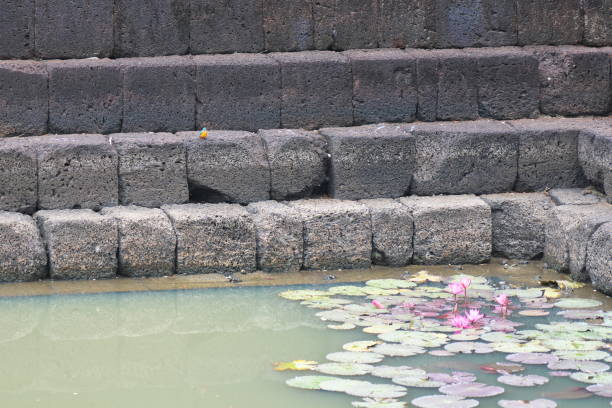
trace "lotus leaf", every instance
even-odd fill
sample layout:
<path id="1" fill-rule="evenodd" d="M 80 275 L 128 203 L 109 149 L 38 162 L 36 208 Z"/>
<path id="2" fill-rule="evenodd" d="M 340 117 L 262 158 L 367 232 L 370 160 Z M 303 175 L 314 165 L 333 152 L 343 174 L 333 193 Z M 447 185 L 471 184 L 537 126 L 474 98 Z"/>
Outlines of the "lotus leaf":
<path id="1" fill-rule="evenodd" d="M 342 363 L 350 363 L 371 364 L 378 363 L 384 359 L 384 355 L 373 352 L 367 352 L 347 351 L 345 352 L 336 352 L 327 354 L 326 358 L 331 361 Z"/>
<path id="2" fill-rule="evenodd" d="M 513 386 L 522 387 L 528 387 L 532 386 L 541 385 L 548 383 L 549 379 L 545 377 L 537 375 L 501 375 L 497 380 L 502 383 Z"/>
<path id="3" fill-rule="evenodd" d="M 469 399 L 462 397 L 450 395 L 431 395 L 429 396 L 424 396 L 416 398 L 411 401 L 412 405 L 422 408 L 471 408 L 476 407 L 480 404 L 477 400 Z"/>
<path id="4" fill-rule="evenodd" d="M 292 371 L 313 370 L 318 363 L 318 362 L 314 361 L 302 360 L 295 360 L 290 362 L 279 362 L 273 364 L 274 370 L 279 371 L 285 371 L 290 370 Z"/>
<path id="5" fill-rule="evenodd" d="M 537 341 L 529 341 L 531 342 L 521 343 L 503 342 L 495 343 L 491 343 L 491 347 L 496 351 L 506 353 L 536 352 L 548 352 L 551 350 Z"/>
<path id="6" fill-rule="evenodd" d="M 474 284 L 487 284 L 487 278 L 482 276 L 476 276 L 468 274 L 457 274 L 452 276 L 446 281 L 451 282 L 457 282 L 461 280 L 462 279 L 470 279 L 473 285 Z"/>
<path id="7" fill-rule="evenodd" d="M 444 394 L 453 395 L 464 397 L 475 397 L 475 398 L 495 396 L 504 393 L 504 388 L 497 386 L 489 385 L 481 383 L 466 383 L 464 384 L 453 384 L 440 387 L 439 391 Z"/>
<path id="8" fill-rule="evenodd" d="M 366 286 L 361 288 L 363 292 L 367 295 L 376 296 L 386 296 L 395 295 L 399 293 L 399 289 L 386 289 L 370 286 Z"/>
<path id="9" fill-rule="evenodd" d="M 365 282 L 366 285 L 383 289 L 389 289 L 410 288 L 415 287 L 416 283 L 410 281 L 397 279 L 376 279 L 374 280 L 370 280 Z"/>
<path id="10" fill-rule="evenodd" d="M 344 350 L 356 352 L 364 352 L 371 351 L 371 348 L 379 344 L 383 343 L 379 341 L 364 340 L 366 341 L 356 341 L 347 343 L 342 346 Z"/>
<path id="11" fill-rule="evenodd" d="M 339 379 L 335 377 L 323 376 L 298 376 L 300 377 L 295 377 L 286 381 L 286 384 L 291 387 L 303 389 L 315 390 L 319 390 L 322 382 Z"/>
<path id="12" fill-rule="evenodd" d="M 537 399 L 529 401 L 525 400 L 502 400 L 498 401 L 498 405 L 503 408 L 556 408 L 557 406 L 556 402 L 546 399 Z"/>
<path id="13" fill-rule="evenodd" d="M 558 377 L 566 377 L 570 376 L 572 372 L 568 371 L 550 371 L 547 373 L 551 376 Z"/>
<path id="14" fill-rule="evenodd" d="M 290 290 L 279 293 L 279 296 L 289 300 L 304 300 L 323 299 L 331 295 L 327 292 L 318 290 Z"/>
<path id="15" fill-rule="evenodd" d="M 375 399 L 365 399 L 362 401 L 358 401 L 352 402 L 352 406 L 358 408 L 406 408 L 406 402 L 398 401 L 394 399 L 385 399 L 381 400 Z"/>
<path id="16" fill-rule="evenodd" d="M 328 391 L 344 392 L 346 394 L 363 398 L 399 398 L 406 395 L 406 389 L 400 386 L 388 384 L 374 384 L 364 381 L 337 379 L 336 380 L 326 381 L 320 384 L 321 389 Z"/>
<path id="17" fill-rule="evenodd" d="M 519 364 L 502 362 L 490 364 L 480 365 L 481 370 L 491 373 L 508 374 L 519 372 L 523 371 L 525 368 Z"/>
<path id="18" fill-rule="evenodd" d="M 581 382 L 593 384 L 599 384 L 612 385 L 612 372 L 593 373 L 577 372 L 571 374 L 570 377 L 575 380 Z"/>
<path id="19" fill-rule="evenodd" d="M 432 275 L 427 271 L 423 270 L 418 272 L 410 277 L 408 280 L 414 282 L 421 283 L 428 282 L 441 282 L 442 280 L 441 276 Z"/>
<path id="20" fill-rule="evenodd" d="M 371 373 L 372 376 L 384 378 L 407 377 L 414 377 L 427 378 L 427 373 L 423 370 L 418 368 L 414 368 L 409 366 L 386 366 L 375 366 Z"/>
<path id="21" fill-rule="evenodd" d="M 494 343 L 500 343 L 504 342 L 519 343 L 523 342 L 523 338 L 520 334 L 506 333 L 501 332 L 497 331 L 485 333 L 479 337 L 483 340 Z"/>
<path id="22" fill-rule="evenodd" d="M 545 353 L 515 353 L 515 354 L 506 355 L 506 359 L 513 362 L 527 364 L 547 364 L 558 361 L 557 357 L 553 355 Z"/>
<path id="23" fill-rule="evenodd" d="M 551 313 L 549 312 L 544 310 L 538 309 L 526 309 L 518 312 L 520 315 L 530 317 L 540 317 L 547 316 Z"/>
<path id="24" fill-rule="evenodd" d="M 494 351 L 488 343 L 480 342 L 456 342 L 445 345 L 444 348 L 447 352 L 457 353 L 472 354 L 470 353 L 483 354 L 490 353 Z"/>
<path id="25" fill-rule="evenodd" d="M 602 302 L 594 299 L 578 298 L 565 298 L 556 302 L 555 305 L 556 307 L 568 309 L 582 309 L 595 307 L 600 306 Z"/>
<path id="26" fill-rule="evenodd" d="M 379 334 L 386 333 L 394 331 L 399 330 L 406 327 L 407 326 L 403 324 L 399 324 L 395 323 L 397 324 L 389 324 L 369 326 L 364 328 L 363 332 L 370 334 Z"/>
<path id="27" fill-rule="evenodd" d="M 565 360 L 560 360 L 549 363 L 547 367 L 552 370 L 575 370 L 584 372 L 589 373 L 595 373 L 608 371 L 611 367 L 607 364 L 602 362 L 595 361 Z"/>
<path id="28" fill-rule="evenodd" d="M 356 325 L 352 323 L 341 323 L 343 324 L 335 325 L 327 325 L 328 328 L 335 330 L 350 330 L 356 328 Z"/>
<path id="29" fill-rule="evenodd" d="M 340 305 L 349 304 L 350 302 L 349 300 L 343 299 L 330 298 L 326 297 L 321 299 L 314 299 L 302 301 L 300 304 L 305 306 L 309 308 L 323 309 L 328 310 L 336 308 Z"/>
<path id="30" fill-rule="evenodd" d="M 608 398 L 612 398 L 612 384 L 595 384 L 587 387 L 586 389 L 590 392 L 601 397 Z"/>
<path id="31" fill-rule="evenodd" d="M 556 350 L 583 351 L 587 351 L 596 350 L 605 346 L 605 343 L 598 341 L 574 341 L 562 340 L 548 339 L 546 340 L 541 340 L 542 344 L 551 349 Z"/>
<path id="32" fill-rule="evenodd" d="M 419 354 L 425 353 L 426 350 L 423 347 L 406 344 L 397 344 L 383 343 L 376 346 L 372 349 L 373 352 L 388 356 L 406 357 L 413 356 Z"/>
<path id="33" fill-rule="evenodd" d="M 351 323 L 356 324 L 354 323 L 359 320 L 356 316 L 349 312 L 345 310 L 341 309 L 335 309 L 331 310 L 327 310 L 320 312 L 316 313 L 317 317 L 324 321 L 331 321 L 343 323 Z"/>
<path id="34" fill-rule="evenodd" d="M 591 310 L 575 309 L 568 310 L 563 310 L 558 312 L 557 314 L 563 316 L 568 319 L 583 320 L 583 319 L 604 318 L 606 313 L 600 310 L 596 311 Z"/>
<path id="35" fill-rule="evenodd" d="M 463 330 L 462 332 L 455 334 L 449 336 L 450 339 L 454 341 L 472 341 L 477 340 L 480 338 L 480 334 L 472 333 L 467 330 Z"/>
<path id="36" fill-rule="evenodd" d="M 564 360 L 601 360 L 605 359 L 610 356 L 607 352 L 599 350 L 581 351 L 563 350 L 559 350 L 554 352 L 557 357 Z"/>
<path id="37" fill-rule="evenodd" d="M 556 299 L 561 297 L 563 295 L 562 294 L 561 290 L 552 288 L 545 288 L 543 294 L 544 297 L 548 299 Z"/>
<path id="38" fill-rule="evenodd" d="M 428 376 L 429 380 L 446 384 L 468 383 L 476 381 L 476 377 L 474 374 L 467 372 L 463 372 L 455 371 L 450 374 L 446 373 L 430 373 L 426 376 Z"/>
<path id="39" fill-rule="evenodd" d="M 360 375 L 365 375 L 369 373 L 374 368 L 370 365 L 357 363 L 342 363 L 335 362 L 331 363 L 326 363 L 318 365 L 313 369 L 321 373 L 331 375 L 353 376 Z"/>
<path id="40" fill-rule="evenodd" d="M 427 353 L 433 356 L 438 356 L 442 357 L 453 356 L 455 355 L 455 353 L 447 351 L 448 350 L 432 350 Z"/>
<path id="41" fill-rule="evenodd" d="M 509 297 L 514 296 L 521 298 L 539 298 L 543 296 L 544 290 L 540 288 L 530 288 L 526 289 L 506 289 L 495 292 L 495 296 L 504 293 Z"/>
<path id="42" fill-rule="evenodd" d="M 384 333 L 377 336 L 382 340 L 390 342 L 397 342 L 405 344 L 423 347 L 436 347 L 440 346 L 448 341 L 448 336 L 442 333 L 423 332 L 413 331 L 395 331 L 394 332 Z"/>
<path id="43" fill-rule="evenodd" d="M 402 376 L 400 377 L 394 377 L 392 380 L 394 383 L 399 384 L 404 386 L 422 388 L 437 388 L 445 384 L 444 383 L 430 380 L 426 377 L 414 376 Z"/>

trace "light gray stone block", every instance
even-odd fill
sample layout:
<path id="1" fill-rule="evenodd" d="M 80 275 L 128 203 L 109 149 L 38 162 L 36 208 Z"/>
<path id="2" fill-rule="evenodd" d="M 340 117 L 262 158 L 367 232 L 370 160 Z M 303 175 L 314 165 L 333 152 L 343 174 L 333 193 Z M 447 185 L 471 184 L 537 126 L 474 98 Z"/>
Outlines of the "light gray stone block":
<path id="1" fill-rule="evenodd" d="M 0 138 L 0 210 L 32 213 L 35 211 L 37 203 L 37 166 L 36 151 L 34 147 L 28 142 L 29 138 Z"/>
<path id="2" fill-rule="evenodd" d="M 90 210 L 52 210 L 48 211 L 40 211 L 34 214 L 34 218 L 37 222 L 42 233 L 43 239 L 46 245 L 49 259 L 50 279 L 92 279 L 111 278 L 116 276 L 117 264 L 118 234 L 116 222 L 112 219 L 103 216 Z"/>
<path id="3" fill-rule="evenodd" d="M 612 125 L 608 127 L 592 127 L 582 130 L 578 137 L 578 159 L 586 177 L 590 182 L 599 187 L 603 186 L 606 173 L 612 171 Z"/>
<path id="4" fill-rule="evenodd" d="M 608 222 L 600 226 L 591 237 L 588 244 L 586 266 L 591 282 L 596 289 L 612 297 L 612 222 Z"/>
<path id="5" fill-rule="evenodd" d="M 420 197 L 413 196 L 400 198 L 400 202 L 410 208 L 414 222 L 414 246 L 413 263 L 418 264 L 479 264 L 489 260 L 492 252 L 492 232 L 491 209 L 484 201 L 473 195 Z"/>
<path id="6" fill-rule="evenodd" d="M 371 223 L 368 208 L 357 202 L 323 199 L 291 201 L 289 205 L 298 211 L 303 221 L 304 229 L 304 269 L 343 269 L 368 268 L 371 263 Z"/>
<path id="7" fill-rule="evenodd" d="M 0 211 L 0 250 L 0 281 L 4 282 L 25 281 L 30 281 L 45 278 L 47 275 L 47 255 L 38 228 L 32 218 L 23 214 Z"/>
<path id="8" fill-rule="evenodd" d="M 134 206 L 126 207 L 112 207 L 102 209 L 101 214 L 114 220 L 117 224 L 119 237 L 118 244 L 118 274 L 130 277 L 143 277 L 166 276 L 174 273 L 176 252 L 176 239 L 172 225 L 169 219 L 161 209 L 152 209 Z"/>
<path id="9" fill-rule="evenodd" d="M 587 205 L 596 204 L 602 202 L 604 198 L 597 192 L 589 189 L 573 188 L 566 188 L 562 189 L 553 189 L 549 191 L 549 195 L 556 205 Z"/>
<path id="10" fill-rule="evenodd" d="M 612 45 L 612 1 L 608 0 L 584 0 L 582 4 L 584 15 L 584 35 L 583 42 L 588 45 L 595 46 L 607 46 Z"/>
<path id="11" fill-rule="evenodd" d="M 162 207 L 172 222 L 177 238 L 177 248 L 176 273 L 182 274 L 250 272 L 256 270 L 256 237 L 255 226 L 247 211 L 239 205 L 223 204 L 186 204 L 184 205 L 170 205 Z"/>

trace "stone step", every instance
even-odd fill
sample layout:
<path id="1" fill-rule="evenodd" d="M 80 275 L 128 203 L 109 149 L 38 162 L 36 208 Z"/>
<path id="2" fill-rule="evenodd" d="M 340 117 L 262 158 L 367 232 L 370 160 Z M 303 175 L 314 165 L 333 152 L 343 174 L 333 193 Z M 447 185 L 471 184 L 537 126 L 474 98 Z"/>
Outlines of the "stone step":
<path id="1" fill-rule="evenodd" d="M 255 131 L 259 129 L 300 128 L 314 129 L 329 126 L 346 126 L 385 122 L 492 119 L 500 120 L 538 117 L 542 115 L 606 115 L 610 113 L 612 47 L 598 48 L 575 46 L 535 46 L 445 50 L 383 49 L 340 52 L 310 51 L 289 53 L 221 55 L 51 61 L 0 61 L 0 136 L 85 133 L 172 132 L 195 130 L 202 128 Z"/>

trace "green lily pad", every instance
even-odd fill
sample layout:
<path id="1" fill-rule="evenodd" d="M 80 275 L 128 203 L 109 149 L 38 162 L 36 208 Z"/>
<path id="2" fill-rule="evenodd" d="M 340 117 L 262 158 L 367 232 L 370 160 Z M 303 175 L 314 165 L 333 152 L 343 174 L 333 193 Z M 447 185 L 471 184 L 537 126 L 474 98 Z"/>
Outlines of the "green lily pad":
<path id="1" fill-rule="evenodd" d="M 498 403 L 499 406 L 503 408 L 556 408 L 557 406 L 556 402 L 548 399 L 537 399 L 535 400 L 500 400 Z"/>
<path id="2" fill-rule="evenodd" d="M 300 304 L 305 306 L 309 308 L 321 309 L 328 310 L 333 309 L 341 305 L 352 303 L 348 299 L 343 299 L 331 298 L 327 297 L 325 298 L 317 299 L 313 299 L 302 301 Z"/>
<path id="3" fill-rule="evenodd" d="M 553 350 L 585 351 L 596 350 L 605 346 L 605 343 L 598 341 L 573 341 L 561 340 L 550 339 L 546 340 L 542 340 L 541 343 L 547 347 Z"/>
<path id="4" fill-rule="evenodd" d="M 577 381 L 592 384 L 612 384 L 612 372 L 592 373 L 577 372 L 571 374 L 569 377 Z"/>
<path id="5" fill-rule="evenodd" d="M 438 388 L 446 384 L 442 382 L 429 380 L 427 376 L 423 377 L 419 376 L 402 376 L 400 377 L 394 377 L 392 380 L 394 383 L 399 384 L 404 386 L 422 388 Z"/>
<path id="6" fill-rule="evenodd" d="M 549 363 L 547 367 L 552 370 L 575 370 L 584 372 L 589 373 L 596 373 L 605 372 L 609 370 L 610 366 L 604 362 L 585 360 L 587 361 L 575 360 L 558 360 Z"/>
<path id="7" fill-rule="evenodd" d="M 413 399 L 411 402 L 415 407 L 424 408 L 471 408 L 476 407 L 480 404 L 477 400 L 469 399 L 465 399 L 464 397 L 449 395 L 432 395 L 428 396 L 424 396 Z"/>
<path id="8" fill-rule="evenodd" d="M 405 388 L 400 386 L 388 384 L 375 384 L 365 381 L 337 379 L 336 380 L 326 381 L 320 384 L 321 389 L 328 391 L 344 392 L 349 395 L 365 398 L 399 398 L 405 396 L 407 392 Z"/>
<path id="9" fill-rule="evenodd" d="M 416 283 L 410 281 L 397 279 L 376 279 L 374 280 L 370 280 L 365 282 L 366 285 L 383 289 L 389 289 L 410 288 L 415 287 Z"/>
<path id="10" fill-rule="evenodd" d="M 347 351 L 345 352 L 336 352 L 327 354 L 326 358 L 331 361 L 342 363 L 350 363 L 371 364 L 378 363 L 384 359 L 384 355 L 373 352 L 359 352 Z"/>
<path id="11" fill-rule="evenodd" d="M 464 341 L 458 342 L 450 343 L 444 346 L 445 350 L 452 353 L 456 353 L 473 354 L 471 353 L 482 354 L 491 353 L 495 350 L 487 343 L 481 342 L 473 342 Z"/>
<path id="12" fill-rule="evenodd" d="M 288 290 L 290 291 L 285 291 L 278 294 L 281 297 L 290 300 L 304 300 L 321 299 L 330 296 L 328 292 L 317 290 Z"/>
<path id="13" fill-rule="evenodd" d="M 601 360 L 606 359 L 609 355 L 607 352 L 600 350 L 576 351 L 566 350 L 559 350 L 552 353 L 560 359 L 565 360 Z"/>
<path id="14" fill-rule="evenodd" d="M 322 382 L 339 379 L 335 377 L 325 376 L 299 376 L 287 380 L 286 383 L 288 386 L 296 388 L 314 390 L 321 390 L 320 385 Z"/>
<path id="15" fill-rule="evenodd" d="M 377 341 L 366 340 L 364 341 L 355 341 L 344 344 L 342 347 L 344 350 L 354 352 L 365 352 L 372 351 L 371 349 L 375 346 L 383 342 Z"/>
<path id="16" fill-rule="evenodd" d="M 389 342 L 394 342 L 423 347 L 438 347 L 448 342 L 448 335 L 441 333 L 410 331 L 399 331 L 384 333 L 377 336 L 382 340 Z"/>
<path id="17" fill-rule="evenodd" d="M 329 288 L 327 292 L 325 292 L 327 296 L 333 295 L 352 296 L 365 296 L 366 294 L 361 286 L 347 285 L 342 285 L 338 286 L 333 286 Z"/>
<path id="18" fill-rule="evenodd" d="M 383 343 L 376 346 L 372 349 L 373 352 L 387 356 L 408 357 L 413 356 L 419 354 L 425 353 L 426 350 L 422 347 L 405 344 L 397 344 Z"/>
<path id="19" fill-rule="evenodd" d="M 367 364 L 355 363 L 345 363 L 333 362 L 331 363 L 325 363 L 317 365 L 314 370 L 321 373 L 330 375 L 353 376 L 365 375 L 371 372 L 373 366 Z"/>
<path id="20" fill-rule="evenodd" d="M 521 335 L 513 333 L 507 333 L 496 331 L 484 333 L 480 336 L 481 339 L 489 342 L 498 343 L 503 343 L 507 342 L 516 343 L 521 343 L 525 340 Z"/>
<path id="21" fill-rule="evenodd" d="M 352 402 L 352 406 L 358 408 L 406 408 L 406 402 L 394 400 L 395 399 L 382 400 L 372 399 L 370 400 L 358 401 Z"/>
<path id="22" fill-rule="evenodd" d="M 487 278 L 482 276 L 476 276 L 468 274 L 458 274 L 451 276 L 448 280 L 448 282 L 457 282 L 461 280 L 462 279 L 470 279 L 472 284 L 486 284 L 487 282 Z"/>
<path id="23" fill-rule="evenodd" d="M 602 302 L 594 299 L 578 298 L 565 298 L 558 301 L 554 304 L 556 307 L 568 309 L 582 309 L 595 307 L 600 306 Z"/>
<path id="24" fill-rule="evenodd" d="M 545 353 L 551 350 L 540 343 L 535 341 L 531 341 L 524 343 L 504 342 L 494 343 L 490 343 L 491 347 L 496 351 L 506 353 L 513 353 L 536 352 L 541 352 Z"/>
<path id="25" fill-rule="evenodd" d="M 545 377 L 537 375 L 501 375 L 497 380 L 502 383 L 508 385 L 520 387 L 527 387 L 545 384 L 549 382 L 549 379 Z"/>
<path id="26" fill-rule="evenodd" d="M 464 397 L 475 397 L 475 398 L 495 396 L 504 393 L 504 388 L 496 386 L 479 383 L 467 383 L 463 384 L 451 384 L 440 387 L 439 391 L 444 394 L 453 395 Z"/>
<path id="27" fill-rule="evenodd" d="M 343 323 L 341 324 L 334 325 L 332 324 L 326 326 L 329 328 L 335 330 L 351 330 L 357 327 L 356 326 L 356 325 L 352 323 Z"/>
<path id="28" fill-rule="evenodd" d="M 427 373 L 423 370 L 418 368 L 414 368 L 409 366 L 375 366 L 370 374 L 373 376 L 383 378 L 408 377 L 414 377 L 427 378 Z"/>

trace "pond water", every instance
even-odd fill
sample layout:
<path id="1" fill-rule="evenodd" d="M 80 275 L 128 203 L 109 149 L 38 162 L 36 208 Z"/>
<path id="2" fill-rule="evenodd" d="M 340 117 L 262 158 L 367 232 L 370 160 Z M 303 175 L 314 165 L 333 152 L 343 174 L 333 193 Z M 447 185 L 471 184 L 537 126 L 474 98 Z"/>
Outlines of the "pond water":
<path id="1" fill-rule="evenodd" d="M 150 407 L 263 408 L 350 407 L 352 402 L 361 399 L 338 392 L 314 391 L 291 388 L 285 384 L 286 379 L 303 375 L 324 375 L 307 371 L 275 371 L 272 363 L 301 359 L 325 362 L 327 353 L 342 351 L 342 344 L 358 340 L 377 340 L 376 334 L 363 333 L 360 327 L 350 330 L 332 330 L 315 315 L 321 310 L 307 308 L 298 302 L 280 298 L 278 293 L 291 289 L 328 289 L 330 285 L 235 287 L 180 290 L 49 295 L 0 297 L 0 402 L 6 407 Z M 589 385 L 564 377 L 550 377 L 546 365 L 525 365 L 526 370 L 518 374 L 539 374 L 551 378 L 547 384 L 534 387 L 514 387 L 497 382 L 498 375 L 483 372 L 479 365 L 505 361 L 506 354 L 496 352 L 487 354 L 462 354 L 452 357 L 436 357 L 426 353 L 408 357 L 386 357 L 380 364 L 418 367 L 430 372 L 468 371 L 476 374 L 478 382 L 503 386 L 507 391 L 500 396 L 480 399 L 480 407 L 495 407 L 499 399 L 537 399 L 546 394 Z M 610 406 L 610 399 L 594 396 L 584 399 L 559 399 L 552 393 L 550 397 L 562 407 L 587 406 L 591 408 Z M 549 317 L 524 317 L 513 315 L 511 320 L 528 322 L 528 326 L 561 319 L 555 312 L 563 309 L 553 308 Z M 410 388 L 402 401 L 410 401 L 418 396 L 438 394 L 437 388 Z M 391 384 L 390 380 L 368 376 L 348 378 Z M 344 297 L 356 303 L 371 302 L 364 298 Z M 604 303 L 599 309 L 609 307 L 609 301 L 600 296 Z"/>

